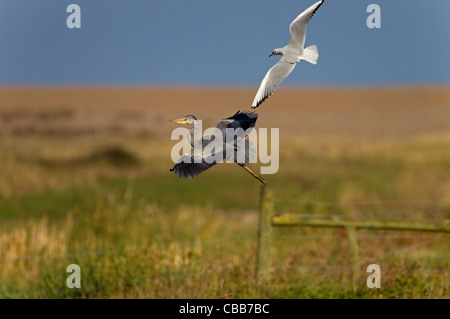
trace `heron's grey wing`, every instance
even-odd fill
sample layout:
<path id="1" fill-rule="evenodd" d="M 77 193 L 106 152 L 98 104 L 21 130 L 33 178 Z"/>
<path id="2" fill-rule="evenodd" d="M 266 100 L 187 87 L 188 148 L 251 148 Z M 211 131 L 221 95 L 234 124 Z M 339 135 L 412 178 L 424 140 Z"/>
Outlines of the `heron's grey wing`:
<path id="1" fill-rule="evenodd" d="M 226 153 L 225 159 L 229 162 L 244 163 L 254 162 L 256 157 L 256 152 L 251 142 L 246 138 L 255 125 L 258 117 L 258 114 L 254 112 L 242 112 L 238 111 L 232 116 L 218 122 L 217 129 L 222 131 L 223 136 L 226 136 L 225 140 L 223 144 L 223 149 Z M 233 135 L 228 137 L 226 129 L 231 128 L 233 129 Z M 243 129 L 241 130 L 235 130 L 237 129 Z"/>
<path id="2" fill-rule="evenodd" d="M 219 121 L 216 127 L 223 132 L 228 128 L 234 128 L 232 129 L 241 128 L 245 131 L 250 128 L 254 128 L 257 118 L 258 118 L 258 114 L 254 112 L 243 112 L 237 111 L 233 116 L 223 119 Z"/>
<path id="3" fill-rule="evenodd" d="M 191 179 L 208 169 L 215 165 L 217 163 L 205 160 L 201 155 L 195 153 L 195 149 L 192 149 L 190 152 L 183 154 L 175 165 L 171 170 L 180 177 L 182 177 L 185 179 Z"/>
<path id="4" fill-rule="evenodd" d="M 306 33 L 306 29 L 307 25 L 319 7 L 323 4 L 324 0 L 321 0 L 312 5 L 307 9 L 297 16 L 290 25 L 290 41 L 288 45 L 298 50 L 302 50 L 305 42 Z"/>
<path id="5" fill-rule="evenodd" d="M 234 142 L 234 150 L 231 154 L 227 154 L 226 158 L 227 162 L 240 163 L 244 164 L 245 163 L 255 163 L 257 158 L 256 155 L 256 150 L 252 142 L 248 139 L 237 137 Z"/>
<path id="6" fill-rule="evenodd" d="M 263 80 L 252 103 L 252 109 L 257 107 L 266 100 L 269 96 L 273 94 L 283 80 L 291 73 L 294 68 L 296 64 L 294 63 L 286 62 L 283 58 L 269 70 Z"/>

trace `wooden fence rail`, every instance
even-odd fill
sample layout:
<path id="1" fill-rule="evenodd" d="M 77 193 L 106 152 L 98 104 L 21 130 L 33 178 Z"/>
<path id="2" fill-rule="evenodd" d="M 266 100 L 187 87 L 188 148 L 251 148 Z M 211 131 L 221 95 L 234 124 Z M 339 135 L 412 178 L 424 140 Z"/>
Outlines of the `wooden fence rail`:
<path id="1" fill-rule="evenodd" d="M 272 251 L 271 242 L 271 227 L 290 227 L 294 226 L 311 227 L 324 227 L 345 228 L 347 231 L 348 238 L 352 255 L 352 269 L 354 281 L 360 277 L 359 249 L 356 230 L 360 229 L 409 231 L 436 232 L 442 232 L 446 233 L 450 232 L 450 220 L 444 220 L 435 222 L 419 221 L 401 221 L 379 220 L 349 220 L 341 218 L 324 218 L 324 216 L 308 216 L 299 214 L 285 213 L 274 216 L 274 200 L 273 191 L 267 187 L 262 187 L 260 203 L 260 211 L 258 237 L 258 244 L 256 274 L 257 280 L 266 280 L 270 279 L 271 262 L 271 255 Z"/>

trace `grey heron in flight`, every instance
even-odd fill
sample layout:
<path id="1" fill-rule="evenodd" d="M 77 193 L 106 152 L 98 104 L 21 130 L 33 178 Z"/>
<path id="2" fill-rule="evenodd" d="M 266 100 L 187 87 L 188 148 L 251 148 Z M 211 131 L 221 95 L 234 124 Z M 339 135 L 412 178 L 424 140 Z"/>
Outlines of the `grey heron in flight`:
<path id="1" fill-rule="evenodd" d="M 196 140 L 195 136 L 199 126 L 197 119 L 194 115 L 188 115 L 179 119 L 169 120 L 174 123 L 192 125 L 188 137 L 192 147 L 190 152 L 183 154 L 175 165 L 171 170 L 180 177 L 192 179 L 194 177 L 217 164 L 217 154 L 221 161 L 231 158 L 225 151 L 228 146 L 233 149 L 231 156 L 236 163 L 266 186 L 266 183 L 263 178 L 253 172 L 246 164 L 250 161 L 252 149 L 249 140 L 244 138 L 248 135 L 255 125 L 258 115 L 253 112 L 243 112 L 238 111 L 233 116 L 220 120 L 215 129 L 220 131 L 222 140 L 216 141 L 210 136 L 206 136 Z M 231 141 L 227 140 L 228 129 L 232 129 L 243 133 L 235 135 Z M 206 152 L 212 142 L 216 142 L 216 145 L 220 145 L 219 149 L 215 148 L 210 154 Z M 195 143 L 199 143 L 200 149 L 196 151 Z M 238 151 L 243 151 L 245 156 L 239 156 Z M 242 150 L 242 143 L 244 148 Z"/>

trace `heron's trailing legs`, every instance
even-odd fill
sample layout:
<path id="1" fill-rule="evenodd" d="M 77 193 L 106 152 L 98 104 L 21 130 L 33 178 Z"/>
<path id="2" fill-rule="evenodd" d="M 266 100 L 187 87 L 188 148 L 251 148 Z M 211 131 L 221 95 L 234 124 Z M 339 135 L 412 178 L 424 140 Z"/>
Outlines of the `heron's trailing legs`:
<path id="1" fill-rule="evenodd" d="M 256 174 L 246 165 L 241 163 L 236 163 L 239 165 L 243 168 L 253 176 L 266 186 L 267 185 L 263 178 L 262 178 Z"/>

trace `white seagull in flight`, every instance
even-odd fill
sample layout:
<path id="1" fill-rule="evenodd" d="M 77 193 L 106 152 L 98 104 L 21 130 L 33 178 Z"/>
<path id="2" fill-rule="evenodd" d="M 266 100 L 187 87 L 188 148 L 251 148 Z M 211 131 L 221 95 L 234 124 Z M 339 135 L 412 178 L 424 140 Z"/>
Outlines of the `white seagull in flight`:
<path id="1" fill-rule="evenodd" d="M 303 48 L 305 40 L 307 25 L 319 7 L 323 4 L 324 0 L 321 0 L 312 5 L 294 19 L 294 20 L 290 25 L 290 40 L 288 44 L 282 48 L 278 48 L 273 50 L 269 57 L 273 55 L 282 55 L 282 58 L 268 71 L 259 88 L 252 104 L 252 108 L 256 108 L 270 96 L 273 94 L 283 80 L 291 73 L 295 66 L 300 60 L 304 60 L 316 65 L 319 54 L 316 45 L 312 45 L 306 48 Z"/>

